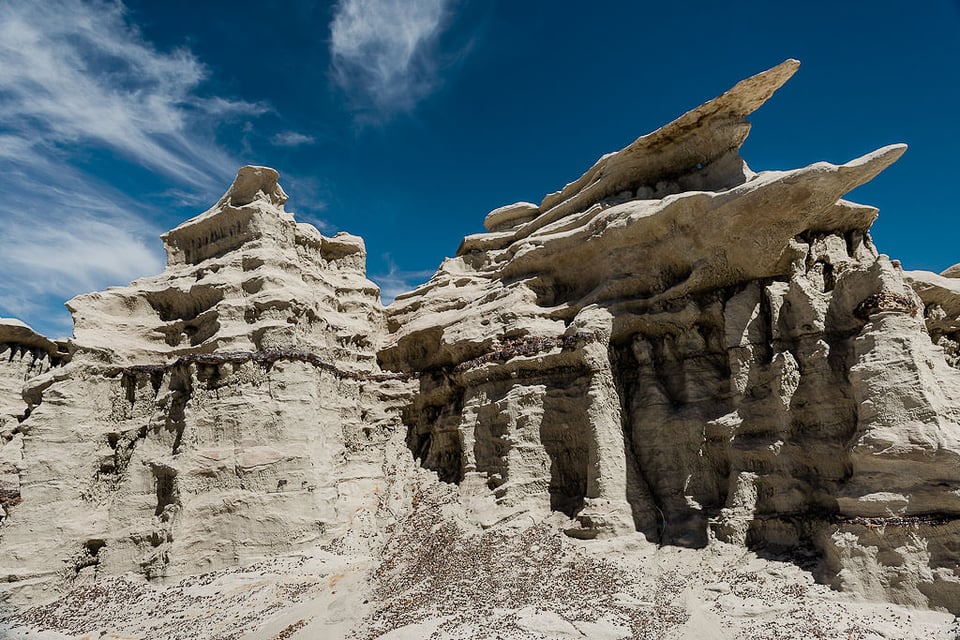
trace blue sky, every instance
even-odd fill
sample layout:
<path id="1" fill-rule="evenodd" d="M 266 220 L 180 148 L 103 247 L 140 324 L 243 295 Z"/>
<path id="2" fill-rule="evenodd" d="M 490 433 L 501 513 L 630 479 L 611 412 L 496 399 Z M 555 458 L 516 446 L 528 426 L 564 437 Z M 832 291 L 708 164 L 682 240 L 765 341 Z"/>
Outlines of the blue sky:
<path id="1" fill-rule="evenodd" d="M 369 272 L 388 298 L 425 280 L 466 234 L 481 231 L 484 214 L 500 205 L 539 198 L 579 176 L 602 154 L 624 146 L 749 76 L 793 56 L 802 68 L 751 120 L 755 125 L 742 154 L 754 170 L 795 168 L 820 160 L 843 162 L 891 142 L 907 142 L 911 148 L 897 164 L 849 197 L 882 209 L 873 233 L 879 248 L 914 269 L 940 270 L 960 261 L 956 218 L 960 129 L 960 2 L 952 0 L 903 1 L 680 3 L 453 0 L 343 0 L 339 2 L 130 0 L 119 2 L 0 0 L 0 316 L 17 316 L 51 337 L 70 335 L 71 322 L 61 303 L 78 293 L 122 284 L 164 268 L 159 234 L 216 202 L 241 164 L 273 165 L 291 197 L 286 208 L 329 235 L 342 229 L 366 238 Z"/>

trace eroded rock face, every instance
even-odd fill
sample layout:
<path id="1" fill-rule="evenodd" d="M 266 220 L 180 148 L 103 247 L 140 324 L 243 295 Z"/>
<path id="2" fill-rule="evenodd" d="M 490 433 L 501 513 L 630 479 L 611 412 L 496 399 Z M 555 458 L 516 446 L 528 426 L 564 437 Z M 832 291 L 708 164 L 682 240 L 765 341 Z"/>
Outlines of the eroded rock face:
<path id="1" fill-rule="evenodd" d="M 83 583 L 99 573 L 139 572 L 149 577 L 173 576 L 214 569 L 336 537 L 371 499 L 381 478 L 385 443 L 398 421 L 395 405 L 405 390 L 400 377 L 380 372 L 375 356 L 385 325 L 377 286 L 364 277 L 365 249 L 361 239 L 344 233 L 329 239 L 283 210 L 285 197 L 273 169 L 244 166 L 232 187 L 214 207 L 163 236 L 169 264 L 163 273 L 121 287 L 77 297 L 68 303 L 75 320 L 74 358 L 68 365 L 48 370 L 44 360 L 31 361 L 23 396 L 30 416 L 17 426 L 30 453 L 18 476 L 21 501 L 0 530 L 4 552 L 0 572 L 24 598 L 34 589 Z"/>
<path id="2" fill-rule="evenodd" d="M 928 272 L 916 271 L 907 273 L 907 279 L 923 302 L 924 319 L 932 341 L 943 349 L 948 364 L 956 368 L 960 368 L 960 265 L 954 265 L 939 275 Z"/>
<path id="3" fill-rule="evenodd" d="M 29 406 L 22 397 L 22 388 L 26 382 L 68 362 L 70 357 L 65 345 L 61 346 L 39 334 L 25 324 L 16 319 L 0 318 L 0 523 L 7 514 L 6 508 L 20 504 L 20 474 L 23 468 L 23 434 L 19 424 L 29 415 Z"/>
<path id="4" fill-rule="evenodd" d="M 61 630 L 130 626 L 95 608 L 76 619 L 84 587 L 108 574 L 136 573 L 208 602 L 203 584 L 232 585 L 233 566 L 307 547 L 313 579 L 277 589 L 270 602 L 313 593 L 316 616 L 270 632 L 338 636 L 442 629 L 460 638 L 499 618 L 487 631 L 538 630 L 547 619 L 573 635 L 662 634 L 705 615 L 698 602 L 720 598 L 747 638 L 765 634 L 745 600 L 760 598 L 745 551 L 789 556 L 832 586 L 876 599 L 960 612 L 960 289 L 956 266 L 940 275 L 908 272 L 876 250 L 868 233 L 878 211 L 841 199 L 896 160 L 906 147 L 888 146 L 841 165 L 821 163 L 790 171 L 752 172 L 738 154 L 751 126 L 746 121 L 798 68 L 790 59 L 597 162 L 582 177 L 540 200 L 500 207 L 483 220 L 488 232 L 468 236 L 430 281 L 382 309 L 376 286 L 364 276 L 364 242 L 346 233 L 329 239 L 283 210 L 286 196 L 273 169 L 245 166 L 216 206 L 163 235 L 168 265 L 160 275 L 70 300 L 76 338 L 59 346 L 14 322 L 0 321 L 0 489 L 8 507 L 0 531 L 0 596 L 16 602 L 60 602 L 32 608 L 21 621 L 61 619 Z M 777 576 L 767 594 L 800 589 L 783 615 L 812 620 L 826 601 L 787 572 L 771 569 Z M 677 547 L 678 572 L 664 580 L 662 546 Z M 181 629 L 185 609 L 160 604 L 170 629 Z M 575 622 L 537 611 L 589 610 L 592 618 Z M 98 584 L 127 585 L 121 593 L 150 592 L 145 583 L 112 578 Z M 220 629 L 256 629 L 253 614 Z M 351 584 L 349 598 L 334 597 L 339 579 Z M 124 607 L 110 594 L 102 596 L 107 611 Z M 290 573 L 261 583 L 294 584 Z M 485 596 L 491 607 L 465 607 Z M 800 636 L 825 635 L 815 624 Z"/>
<path id="5" fill-rule="evenodd" d="M 750 126 L 744 119 L 790 77 L 798 64 L 787 60 L 600 161 L 580 178 L 535 205 L 522 203 L 493 211 L 484 222 L 490 232 L 469 236 L 429 282 L 397 299 L 387 312 L 392 340 L 379 355 L 385 367 L 419 376 L 419 393 L 404 415 L 409 447 L 422 464 L 464 491 L 492 491 L 503 514 L 525 509 L 549 508 L 575 518 L 568 533 L 580 538 L 639 532 L 660 543 L 700 547 L 715 539 L 773 551 L 804 550 L 825 558 L 821 576 L 839 587 L 907 603 L 958 609 L 960 544 L 949 532 L 960 512 L 960 378 L 928 336 L 928 328 L 955 358 L 957 288 L 945 277 L 916 294 L 898 266 L 875 250 L 868 232 L 877 210 L 843 200 L 843 194 L 871 179 L 903 153 L 904 145 L 888 146 L 839 166 L 822 163 L 791 171 L 753 173 L 737 154 Z M 882 523 L 893 536 L 872 535 Z"/>

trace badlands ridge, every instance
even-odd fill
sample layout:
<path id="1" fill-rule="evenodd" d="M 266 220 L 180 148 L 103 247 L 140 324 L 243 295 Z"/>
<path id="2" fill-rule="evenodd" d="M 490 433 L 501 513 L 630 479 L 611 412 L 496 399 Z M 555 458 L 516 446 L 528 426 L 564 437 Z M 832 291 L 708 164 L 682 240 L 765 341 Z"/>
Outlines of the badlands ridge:
<path id="1" fill-rule="evenodd" d="M 168 264 L 163 273 L 68 301 L 75 325 L 73 339 L 54 343 L 15 320 L 0 320 L 0 633 L 30 638 L 455 638 L 459 637 L 604 638 L 948 638 L 960 596 L 960 265 L 939 274 L 906 271 L 875 248 L 868 233 L 878 210 L 841 199 L 898 159 L 905 145 L 888 146 L 839 166 L 822 162 L 791 171 L 752 172 L 738 154 L 751 126 L 746 121 L 799 67 L 790 59 L 600 160 L 581 177 L 536 203 L 518 203 L 494 210 L 429 281 L 383 308 L 377 286 L 365 277 L 365 243 L 346 232 L 328 238 L 283 210 L 286 196 L 273 169 L 248 166 L 214 207 L 163 235 Z"/>

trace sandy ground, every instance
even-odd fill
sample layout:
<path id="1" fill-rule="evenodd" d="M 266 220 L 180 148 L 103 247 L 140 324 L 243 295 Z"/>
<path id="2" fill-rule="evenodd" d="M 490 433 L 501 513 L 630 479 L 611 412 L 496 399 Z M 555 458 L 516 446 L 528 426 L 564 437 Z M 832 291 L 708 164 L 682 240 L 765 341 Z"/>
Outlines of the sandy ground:
<path id="1" fill-rule="evenodd" d="M 359 554 L 333 545 L 160 585 L 132 575 L 99 578 L 47 604 L 8 613 L 0 622 L 0 637 L 11 640 L 167 639 L 174 640 L 451 639 L 467 638 L 732 640 L 749 638 L 859 640 L 960 639 L 960 620 L 943 613 L 860 601 L 815 583 L 810 573 L 793 564 L 764 559 L 738 546 L 719 544 L 700 550 L 653 546 L 640 535 L 605 541 L 575 541 L 563 535 L 560 518 L 521 517 L 489 529 L 472 528 L 438 501 L 427 498 L 410 515 L 387 526 L 382 545 L 375 554 Z"/>

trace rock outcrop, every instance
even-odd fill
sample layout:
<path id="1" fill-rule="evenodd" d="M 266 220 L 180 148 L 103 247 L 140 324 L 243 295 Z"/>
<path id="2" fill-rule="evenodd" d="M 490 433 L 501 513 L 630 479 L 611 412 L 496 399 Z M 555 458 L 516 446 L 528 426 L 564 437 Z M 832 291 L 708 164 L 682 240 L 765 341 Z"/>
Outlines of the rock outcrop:
<path id="1" fill-rule="evenodd" d="M 928 332 L 933 342 L 942 348 L 949 365 L 960 369 L 960 265 L 954 265 L 938 275 L 928 272 L 916 271 L 907 273 L 907 279 L 921 299 L 924 306 L 924 317 Z"/>
<path id="2" fill-rule="evenodd" d="M 156 578 L 209 570 L 296 548 L 342 534 L 355 512 L 371 501 L 383 472 L 384 444 L 397 422 L 394 398 L 405 389 L 400 377 L 381 373 L 375 358 L 385 323 L 377 286 L 364 277 L 365 249 L 361 239 L 344 233 L 329 239 L 282 210 L 285 197 L 272 168 L 243 167 L 232 187 L 214 207 L 163 236 L 169 264 L 163 273 L 121 287 L 77 297 L 68 303 L 76 324 L 70 364 L 47 371 L 39 364 L 22 392 L 30 415 L 18 427 L 31 452 L 19 475 L 20 502 L 2 528 L 0 574 L 25 598 L 31 587 L 82 583 L 98 574 L 134 571 Z"/>
<path id="3" fill-rule="evenodd" d="M 658 543 L 702 547 L 714 538 L 772 552 L 806 552 L 824 558 L 822 577 L 841 588 L 914 604 L 957 609 L 960 595 L 958 520 L 960 513 L 960 378 L 931 340 L 923 321 L 944 312 L 954 322 L 958 311 L 944 301 L 947 278 L 916 295 L 898 265 L 875 250 L 868 233 L 877 211 L 842 199 L 843 194 L 871 179 L 904 153 L 904 145 L 888 146 L 842 165 L 819 163 L 794 171 L 752 172 L 737 153 L 750 128 L 745 118 L 791 76 L 798 64 L 787 60 L 598 162 L 583 176 L 540 202 L 500 208 L 486 217 L 488 232 L 469 236 L 429 282 L 398 298 L 387 312 L 392 340 L 380 354 L 384 367 L 418 376 L 419 392 L 405 414 L 410 451 L 443 480 L 493 492 L 503 512 L 538 507 L 559 510 L 578 521 L 567 533 L 580 537 L 609 536 L 637 530 Z M 949 349 L 957 328 L 947 321 L 930 327 Z"/>
<path id="4" fill-rule="evenodd" d="M 20 475 L 23 470 L 23 434 L 19 425 L 29 414 L 29 407 L 21 397 L 21 390 L 26 381 L 43 374 L 70 361 L 66 345 L 60 345 L 44 337 L 19 320 L 0 317 L 0 524 L 7 515 L 6 507 L 12 507 L 20 503 Z"/>
<path id="5" fill-rule="evenodd" d="M 463 637 L 487 629 L 562 629 L 555 637 L 625 637 L 718 625 L 721 599 L 746 638 L 766 633 L 745 600 L 764 595 L 748 586 L 779 557 L 808 569 L 822 582 L 874 600 L 960 612 L 960 270 L 909 273 L 874 247 L 869 232 L 878 210 L 842 199 L 899 158 L 906 146 L 892 145 L 839 165 L 822 162 L 791 171 L 752 171 L 738 153 L 751 127 L 746 119 L 792 76 L 799 64 L 789 59 L 599 161 L 580 178 L 540 200 L 496 208 L 427 282 L 383 309 L 376 285 L 366 279 L 364 242 L 346 233 L 329 238 L 287 214 L 276 170 L 245 166 L 216 206 L 163 235 L 168 265 L 162 274 L 70 300 L 76 337 L 58 346 L 14 322 L 0 320 L 0 491 L 8 514 L 0 526 L 0 592 L 14 603 L 39 603 L 18 620 L 59 620 L 59 628 L 80 634 L 85 627 L 67 614 L 94 583 L 154 602 L 176 631 L 190 608 L 171 608 L 144 583 L 203 600 L 202 584 L 230 585 L 251 561 L 302 550 L 297 568 L 256 582 L 270 587 L 269 604 L 309 596 L 330 615 L 296 621 L 255 637 L 318 637 L 354 627 L 361 638 L 405 627 L 411 636 Z M 803 626 L 827 600 L 793 568 L 771 570 L 770 588 L 795 595 L 796 609 L 770 609 L 797 623 L 797 638 L 859 632 L 860 627 Z M 116 603 L 105 596 L 82 620 L 97 625 Z M 339 579 L 352 586 L 349 604 L 337 609 L 333 596 Z M 590 619 L 571 612 L 576 597 L 589 598 Z M 153 581 L 145 583 L 105 576 L 129 572 Z M 315 571 L 313 582 L 291 578 L 290 571 Z"/>

